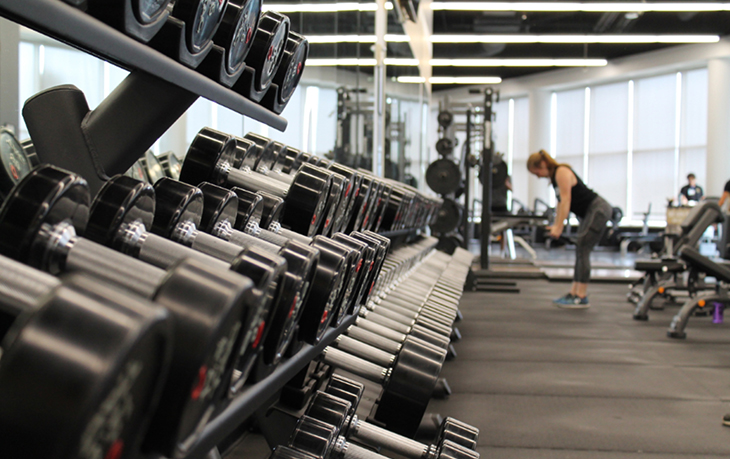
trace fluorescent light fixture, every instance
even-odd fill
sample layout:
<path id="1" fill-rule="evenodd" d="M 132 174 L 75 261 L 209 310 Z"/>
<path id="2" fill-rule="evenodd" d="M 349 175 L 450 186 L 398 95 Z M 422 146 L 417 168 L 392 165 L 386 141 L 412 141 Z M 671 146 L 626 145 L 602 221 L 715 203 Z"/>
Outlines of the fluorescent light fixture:
<path id="1" fill-rule="evenodd" d="M 262 11 L 274 11 L 282 13 L 326 13 L 356 11 L 377 11 L 377 3 L 356 3 L 316 3 L 268 4 L 264 3 L 262 6 Z M 386 10 L 392 10 L 393 6 L 392 2 L 386 2 L 385 6 Z"/>
<path id="2" fill-rule="evenodd" d="M 372 58 L 342 58 L 324 59 L 312 58 L 306 60 L 306 66 L 316 66 L 320 67 L 325 66 L 376 66 L 376 59 Z M 385 65 L 392 66 L 418 66 L 418 59 L 396 58 L 385 58 Z"/>
<path id="3" fill-rule="evenodd" d="M 411 76 L 413 77 L 405 76 L 400 76 L 402 77 L 397 77 L 397 82 L 402 83 L 425 83 L 425 78 L 421 77 Z"/>
<path id="4" fill-rule="evenodd" d="M 432 84 L 499 84 L 502 80 L 498 77 L 431 77 L 428 81 Z M 403 83 L 424 83 L 425 79 L 422 77 L 407 77 L 398 77 L 396 82 Z"/>
<path id="5" fill-rule="evenodd" d="M 590 67 L 607 66 L 607 59 L 557 59 L 531 58 L 497 59 L 486 58 L 484 59 L 431 59 L 430 64 L 436 67 L 450 66 L 461 67 L 559 67 Z"/>
<path id="6" fill-rule="evenodd" d="M 327 66 L 376 66 L 376 59 L 372 58 L 360 58 L 362 59 L 355 58 L 343 58 L 325 59 L 311 58 L 306 60 L 306 66 L 310 67 L 314 66 L 318 67 Z"/>
<path id="7" fill-rule="evenodd" d="M 504 35 L 453 35 L 442 34 L 430 36 L 432 43 L 557 43 L 569 43 L 582 44 L 586 43 L 623 44 L 666 43 L 715 43 L 719 41 L 719 36 L 715 35 L 520 35 L 516 34 Z"/>
<path id="8" fill-rule="evenodd" d="M 310 44 L 346 43 L 376 43 L 376 35 L 310 35 L 306 37 Z M 385 42 L 409 42 L 410 38 L 406 35 L 385 34 Z"/>
<path id="9" fill-rule="evenodd" d="M 692 2 L 652 2 L 646 3 L 630 2 L 493 2 L 431 2 L 431 10 L 470 11 L 502 11 L 525 12 L 707 12 L 730 11 L 730 3 Z"/>

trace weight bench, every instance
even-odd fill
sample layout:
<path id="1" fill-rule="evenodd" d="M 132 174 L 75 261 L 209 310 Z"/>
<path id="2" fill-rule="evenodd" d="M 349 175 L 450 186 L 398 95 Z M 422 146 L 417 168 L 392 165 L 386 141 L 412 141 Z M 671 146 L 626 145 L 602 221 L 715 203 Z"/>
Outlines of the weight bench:
<path id="1" fill-rule="evenodd" d="M 648 320 L 647 313 L 652 301 L 656 296 L 670 289 L 682 289 L 686 288 L 677 282 L 678 274 L 684 272 L 684 264 L 677 260 L 677 254 L 686 247 L 695 247 L 707 228 L 714 223 L 722 223 L 724 219 L 721 209 L 716 202 L 704 201 L 692 209 L 680 226 L 681 231 L 672 247 L 667 250 L 667 256 L 658 260 L 638 260 L 635 264 L 635 270 L 643 272 L 641 291 L 633 289 L 629 296 L 629 301 L 636 302 L 637 306 L 633 316 L 637 320 Z M 687 288 L 702 288 L 696 285 L 688 284 Z"/>
<path id="2" fill-rule="evenodd" d="M 683 305 L 678 313 L 674 317 L 667 333 L 668 337 L 682 339 L 686 337 L 685 328 L 689 319 L 693 312 L 699 308 L 712 307 L 717 303 L 724 305 L 730 304 L 730 296 L 728 296 L 728 284 L 730 284 L 730 267 L 716 263 L 704 256 L 700 254 L 698 250 L 690 247 L 686 247 L 680 251 L 679 255 L 686 263 L 694 269 L 716 278 L 717 282 L 714 292 L 708 293 L 691 298 Z"/>

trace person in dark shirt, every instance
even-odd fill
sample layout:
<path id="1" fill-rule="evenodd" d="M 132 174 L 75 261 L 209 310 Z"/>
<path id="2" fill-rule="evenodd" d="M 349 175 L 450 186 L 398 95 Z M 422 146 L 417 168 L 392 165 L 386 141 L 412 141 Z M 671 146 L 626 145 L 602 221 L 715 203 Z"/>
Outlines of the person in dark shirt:
<path id="1" fill-rule="evenodd" d="M 509 212 L 508 207 L 508 191 L 512 191 L 511 179 L 508 171 L 508 167 L 501 154 L 496 154 L 493 159 L 492 176 L 492 189 L 491 206 L 492 212 L 501 213 L 505 213 Z"/>
<path id="2" fill-rule="evenodd" d="M 730 180 L 728 180 L 725 185 L 724 188 L 723 193 L 718 203 L 721 208 L 722 208 L 723 204 L 729 199 L 730 199 Z"/>
<path id="3" fill-rule="evenodd" d="M 590 253 L 602 237 L 613 211 L 612 207 L 607 201 L 585 185 L 569 165 L 559 163 L 543 150 L 529 156 L 527 163 L 528 171 L 538 177 L 550 179 L 558 200 L 555 223 L 549 228 L 550 236 L 557 239 L 562 235 L 565 222 L 571 211 L 580 219 L 576 244 L 576 257 L 572 287 L 569 293 L 553 301 L 559 308 L 584 309 L 590 306 L 587 296 L 587 289 L 590 278 Z"/>
<path id="4" fill-rule="evenodd" d="M 696 184 L 696 179 L 695 174 L 691 173 L 687 175 L 688 184 L 681 188 L 679 197 L 681 205 L 693 205 L 703 199 L 704 195 L 702 187 Z"/>

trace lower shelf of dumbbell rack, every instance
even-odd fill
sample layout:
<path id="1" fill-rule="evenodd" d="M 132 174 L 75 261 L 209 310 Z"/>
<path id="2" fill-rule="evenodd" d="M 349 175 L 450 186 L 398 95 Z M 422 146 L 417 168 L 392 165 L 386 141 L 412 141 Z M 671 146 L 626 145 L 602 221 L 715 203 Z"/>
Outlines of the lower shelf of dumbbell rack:
<path id="1" fill-rule="evenodd" d="M 355 322 L 356 316 L 352 315 L 345 318 L 340 326 L 327 331 L 321 341 L 315 346 L 304 344 L 301 350 L 295 355 L 279 364 L 271 375 L 259 382 L 245 389 L 240 395 L 233 399 L 227 408 L 212 420 L 208 424 L 185 458 L 190 459 L 204 459 L 212 449 L 254 413 L 261 405 L 278 391 L 307 364 L 314 359 L 330 344 L 351 325 Z M 147 455 L 143 459 L 164 459 L 163 457 L 155 455 Z"/>

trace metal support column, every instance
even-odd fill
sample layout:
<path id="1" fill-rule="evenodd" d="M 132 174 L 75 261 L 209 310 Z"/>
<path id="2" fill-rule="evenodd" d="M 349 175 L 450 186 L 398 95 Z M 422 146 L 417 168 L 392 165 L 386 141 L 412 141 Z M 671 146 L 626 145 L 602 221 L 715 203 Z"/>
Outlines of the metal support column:
<path id="1" fill-rule="evenodd" d="M 481 240 L 481 265 L 483 271 L 489 269 L 489 252 L 491 240 L 491 215 L 492 169 L 493 146 L 492 137 L 492 121 L 493 89 L 488 87 L 485 91 L 484 114 L 484 128 L 483 133 L 484 135 L 481 166 L 482 188 L 483 192 L 482 197 Z"/>

